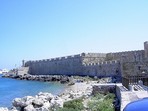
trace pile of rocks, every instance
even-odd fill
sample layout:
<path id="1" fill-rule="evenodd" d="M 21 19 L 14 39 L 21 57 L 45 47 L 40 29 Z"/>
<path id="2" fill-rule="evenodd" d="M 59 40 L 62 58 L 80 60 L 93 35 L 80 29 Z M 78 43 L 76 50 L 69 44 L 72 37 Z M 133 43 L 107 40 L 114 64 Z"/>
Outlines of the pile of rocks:
<path id="1" fill-rule="evenodd" d="M 60 95 L 56 96 L 58 95 L 53 95 L 50 93 L 43 93 L 41 92 L 34 96 L 35 97 L 31 96 L 26 96 L 22 98 L 15 98 L 12 102 L 12 108 L 8 110 L 8 108 L 0 108 L 0 111 L 51 111 L 51 108 L 54 111 L 58 107 L 63 107 L 64 102 L 72 100 L 78 98 L 83 97 L 87 98 L 87 97 L 91 96 L 92 92 L 92 86 L 90 84 L 84 83 L 76 83 L 75 85 L 71 86 Z"/>
<path id="2" fill-rule="evenodd" d="M 22 98 L 15 98 L 12 102 L 13 108 L 12 106 L 11 110 L 8 110 L 8 108 L 0 108 L 0 111 L 50 111 L 50 108 L 54 108 L 55 106 L 58 107 L 63 107 L 63 105 L 64 101 L 58 96 L 54 96 L 50 93 L 44 93 L 40 92 L 39 94 L 34 97 L 30 96 L 26 96 Z"/>
<path id="3" fill-rule="evenodd" d="M 6 74 L 2 76 L 5 77 L 17 79 L 22 80 L 27 80 L 42 81 L 46 82 L 55 81 L 60 81 L 62 83 L 68 83 L 70 81 L 70 77 L 66 76 L 58 75 L 34 75 L 26 74 L 22 75 L 10 74 Z"/>

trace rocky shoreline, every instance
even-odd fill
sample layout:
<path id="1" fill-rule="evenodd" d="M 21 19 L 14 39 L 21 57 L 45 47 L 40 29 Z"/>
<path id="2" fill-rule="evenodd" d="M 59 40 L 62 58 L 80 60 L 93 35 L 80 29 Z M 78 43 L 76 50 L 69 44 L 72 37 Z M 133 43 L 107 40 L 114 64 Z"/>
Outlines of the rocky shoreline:
<path id="1" fill-rule="evenodd" d="M 55 109 L 55 108 L 59 107 L 63 107 L 64 102 L 65 102 L 82 97 L 83 96 L 88 97 L 90 96 L 92 92 L 92 88 L 91 84 L 89 84 L 85 82 L 81 83 L 77 83 L 73 85 L 68 87 L 64 92 L 59 95 L 53 95 L 50 93 L 45 92 L 41 92 L 34 96 L 26 96 L 22 98 L 15 98 L 12 102 L 12 108 L 9 109 L 7 108 L 2 107 L 1 106 L 0 111 L 50 111 L 50 110 L 54 111 Z M 81 87 L 82 85 L 83 87 L 83 88 Z"/>
<path id="2" fill-rule="evenodd" d="M 59 81 L 61 83 L 67 83 L 72 80 L 71 79 L 71 78 L 67 76 L 59 75 L 34 75 L 26 74 L 22 75 L 12 74 L 6 74 L 1 77 L 7 78 L 11 78 L 21 80 L 36 81 L 50 82 L 53 81 L 51 82 Z"/>
<path id="3" fill-rule="evenodd" d="M 11 109 L 5 108 L 0 108 L 0 111 L 49 111 L 49 110 L 52 106 L 53 108 L 55 104 L 56 105 L 60 107 L 62 107 L 63 103 L 63 101 L 59 96 L 55 96 L 50 93 L 43 93 L 41 92 L 39 93 L 33 97 L 34 96 L 26 96 L 22 98 L 16 98 L 12 101 L 12 105 L 13 105 Z"/>
<path id="4" fill-rule="evenodd" d="M 76 78 L 66 76 L 50 75 L 28 75 L 30 74 L 22 75 L 14 75 L 8 74 L 10 75 L 3 75 L 3 77 L 10 78 L 12 78 L 22 80 L 31 80 L 48 82 L 55 81 L 59 81 L 62 83 L 67 83 L 69 84 L 65 90 L 65 91 L 58 95 L 52 95 L 51 93 L 47 92 L 41 92 L 34 96 L 26 96 L 22 98 L 15 98 L 12 102 L 12 107 L 8 109 L 8 108 L 1 107 L 0 110 L 1 111 L 56 111 L 56 109 L 57 107 L 62 108 L 64 103 L 68 101 L 77 99 L 82 97 L 85 98 L 84 106 L 85 106 L 87 110 L 87 99 L 88 101 L 90 97 L 91 98 L 93 93 L 97 91 L 93 86 L 97 83 L 106 83 L 111 80 L 109 79 L 111 78 L 101 79 L 100 79 L 96 81 L 89 80 L 90 78 L 85 77 L 85 79 L 80 77 Z"/>

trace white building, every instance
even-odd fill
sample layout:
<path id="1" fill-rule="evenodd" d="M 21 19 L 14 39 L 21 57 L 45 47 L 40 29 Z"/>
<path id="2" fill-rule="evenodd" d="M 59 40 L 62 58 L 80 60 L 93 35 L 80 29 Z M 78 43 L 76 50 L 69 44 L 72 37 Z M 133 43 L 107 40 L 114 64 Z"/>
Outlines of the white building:
<path id="1" fill-rule="evenodd" d="M 2 69 L 1 71 L 0 69 L 0 74 L 8 73 L 10 71 L 7 69 Z"/>

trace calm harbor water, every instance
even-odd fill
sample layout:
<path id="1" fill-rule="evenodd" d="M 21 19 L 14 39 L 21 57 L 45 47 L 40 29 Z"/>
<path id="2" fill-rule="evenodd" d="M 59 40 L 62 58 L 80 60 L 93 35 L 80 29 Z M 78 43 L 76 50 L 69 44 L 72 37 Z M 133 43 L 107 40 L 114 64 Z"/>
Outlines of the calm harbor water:
<path id="1" fill-rule="evenodd" d="M 8 78 L 2 78 L 0 74 L 0 107 L 11 107 L 11 103 L 14 98 L 28 96 L 28 95 L 33 96 L 39 93 L 40 92 L 49 92 L 55 95 L 59 94 L 60 93 L 65 90 L 65 85 L 59 83 L 51 82 L 47 82 L 31 81 L 19 80 Z"/>

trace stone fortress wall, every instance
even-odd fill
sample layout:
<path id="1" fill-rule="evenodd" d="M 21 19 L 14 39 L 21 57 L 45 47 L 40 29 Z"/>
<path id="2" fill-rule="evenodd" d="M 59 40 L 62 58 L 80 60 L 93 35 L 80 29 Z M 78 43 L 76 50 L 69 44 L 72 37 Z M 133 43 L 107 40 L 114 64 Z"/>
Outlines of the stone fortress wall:
<path id="1" fill-rule="evenodd" d="M 98 76 L 117 76 L 122 74 L 123 75 L 128 75 L 129 73 L 133 73 L 133 69 L 135 71 L 136 64 L 138 63 L 145 64 L 146 58 L 148 58 L 148 42 L 145 42 L 144 45 L 144 50 L 130 51 L 121 52 L 113 53 L 83 53 L 76 55 L 64 57 L 54 58 L 42 60 L 34 61 L 29 61 L 25 62 L 25 67 L 29 67 L 29 73 L 32 74 L 42 75 L 47 74 L 45 75 L 49 74 L 54 75 L 54 74 L 61 75 L 79 75 Z M 128 67 L 131 66 L 133 67 Z"/>
<path id="2" fill-rule="evenodd" d="M 148 42 L 144 42 L 144 50 L 138 51 L 136 51 L 131 54 L 133 56 L 123 56 L 121 60 L 122 62 L 121 66 L 122 70 L 122 75 L 123 77 L 132 76 L 145 76 L 143 75 L 148 74 Z"/>
<path id="3" fill-rule="evenodd" d="M 77 55 L 76 55 L 64 57 L 55 58 L 43 60 L 35 61 L 29 61 L 25 63 L 25 67 L 29 67 L 29 73 L 32 74 L 42 74 L 40 75 L 49 74 L 55 74 L 59 75 L 63 74 L 65 75 L 76 74 L 80 74 L 82 72 L 81 55 L 79 54 Z"/>
<path id="4" fill-rule="evenodd" d="M 120 64 L 120 62 L 118 61 L 107 61 L 103 62 L 95 63 L 83 64 L 83 72 L 85 75 L 92 76 L 100 76 L 102 77 L 107 76 L 105 77 L 112 76 L 117 76 L 121 75 Z"/>

